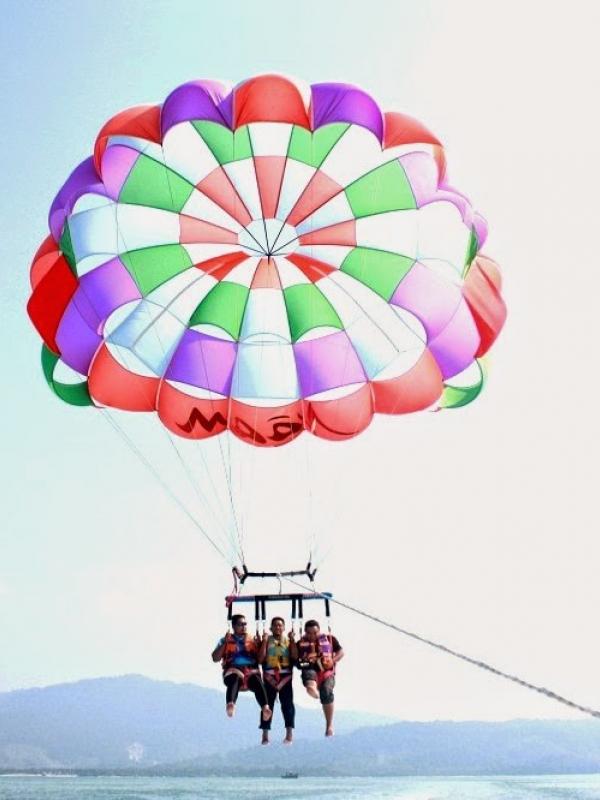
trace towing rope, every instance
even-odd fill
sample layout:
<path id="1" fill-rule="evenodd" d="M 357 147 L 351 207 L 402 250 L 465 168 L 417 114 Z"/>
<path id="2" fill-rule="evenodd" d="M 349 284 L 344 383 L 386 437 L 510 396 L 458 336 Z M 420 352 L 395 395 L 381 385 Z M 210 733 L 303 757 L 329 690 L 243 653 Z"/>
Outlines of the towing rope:
<path id="1" fill-rule="evenodd" d="M 536 685 L 524 680 L 518 676 L 507 673 L 483 661 L 461 653 L 451 648 L 396 625 L 372 614 L 357 608 L 349 604 L 323 594 L 286 576 L 286 580 L 308 592 L 313 591 L 316 595 L 352 612 L 397 632 L 412 639 L 420 642 L 486 671 L 517 684 L 525 688 L 543 695 L 557 702 L 591 716 L 600 719 L 600 711 L 577 703 L 545 687 Z"/>
<path id="2" fill-rule="evenodd" d="M 600 711 L 577 703 L 545 687 L 533 684 L 517 676 L 505 672 L 481 660 L 474 658 L 387 621 L 342 601 L 316 591 L 314 585 L 306 586 L 282 573 L 279 578 L 283 578 L 298 587 L 356 614 L 454 657 L 530 690 L 543 695 L 557 702 L 600 720 Z M 176 503 L 217 552 L 226 562 L 230 563 L 225 554 L 196 518 L 173 492 L 148 460 L 105 409 L 101 409 L 104 417 L 134 453 L 151 472 L 166 492 Z M 237 587 L 234 582 L 234 594 L 237 594 Z"/>

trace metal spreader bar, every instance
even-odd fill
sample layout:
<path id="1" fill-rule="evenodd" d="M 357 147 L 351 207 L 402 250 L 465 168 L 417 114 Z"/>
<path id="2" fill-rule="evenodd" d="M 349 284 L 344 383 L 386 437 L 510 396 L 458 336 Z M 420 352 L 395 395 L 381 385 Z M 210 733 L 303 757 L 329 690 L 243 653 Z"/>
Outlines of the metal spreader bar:
<path id="1" fill-rule="evenodd" d="M 275 593 L 244 595 L 231 595 L 225 598 L 227 609 L 227 620 L 231 620 L 234 614 L 234 604 L 254 604 L 254 618 L 258 628 L 259 623 L 265 626 L 267 618 L 266 609 L 267 603 L 276 602 L 286 602 L 291 603 L 291 618 L 293 625 L 297 620 L 301 623 L 304 617 L 304 603 L 318 601 L 324 604 L 325 615 L 328 619 L 331 615 L 331 602 L 334 596 L 328 592 L 308 592 L 304 593 Z"/>
<path id="2" fill-rule="evenodd" d="M 304 576 L 308 577 L 311 582 L 313 582 L 318 568 L 313 568 L 311 562 L 308 562 L 306 566 L 303 570 L 299 570 L 275 572 L 264 572 L 250 571 L 244 563 L 241 570 L 235 566 L 232 571 L 242 585 L 248 578 L 272 578 L 295 577 Z"/>

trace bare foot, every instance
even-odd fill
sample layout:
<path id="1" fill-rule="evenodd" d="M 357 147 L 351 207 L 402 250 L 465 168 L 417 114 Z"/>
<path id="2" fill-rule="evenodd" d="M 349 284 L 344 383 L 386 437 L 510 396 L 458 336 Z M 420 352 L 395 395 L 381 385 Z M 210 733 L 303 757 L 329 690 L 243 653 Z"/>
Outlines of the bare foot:
<path id="1" fill-rule="evenodd" d="M 261 714 L 262 720 L 266 722 L 271 719 L 272 715 L 272 711 L 270 707 L 266 705 L 262 707 L 262 710 Z"/>
<path id="2" fill-rule="evenodd" d="M 235 713 L 235 704 L 232 702 L 226 704 L 226 713 L 229 718 L 233 717 Z"/>
<path id="3" fill-rule="evenodd" d="M 329 726 L 326 730 L 325 735 L 326 737 L 330 737 L 334 736 L 334 730 L 332 726 Z"/>
<path id="4" fill-rule="evenodd" d="M 291 745 L 293 742 L 293 740 L 291 736 L 286 736 L 283 741 L 283 744 L 286 745 Z"/>
<path id="5" fill-rule="evenodd" d="M 261 741 L 261 745 L 269 745 L 270 743 L 269 739 L 268 734 L 263 733 L 263 735 Z"/>
<path id="6" fill-rule="evenodd" d="M 308 695 L 315 699 L 319 699 L 319 694 L 316 683 L 317 682 L 311 681 L 306 684 L 306 690 Z"/>

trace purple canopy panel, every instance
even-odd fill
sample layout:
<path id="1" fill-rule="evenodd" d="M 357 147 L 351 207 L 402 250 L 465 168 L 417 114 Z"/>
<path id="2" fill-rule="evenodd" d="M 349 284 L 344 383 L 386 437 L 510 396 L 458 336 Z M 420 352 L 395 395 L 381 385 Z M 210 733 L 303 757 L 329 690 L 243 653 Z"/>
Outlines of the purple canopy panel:
<path id="1" fill-rule="evenodd" d="M 426 153 L 420 152 L 414 152 L 400 157 L 399 161 L 403 168 L 410 183 L 411 187 L 418 208 L 431 202 L 435 199 L 438 192 L 438 168 L 434 159 Z"/>
<path id="2" fill-rule="evenodd" d="M 231 388 L 232 376 L 237 354 L 237 343 L 223 340 L 192 330 L 187 330 L 183 336 L 165 374 L 165 379 L 184 383 L 216 392 L 225 396 L 229 396 Z"/>
<path id="3" fill-rule="evenodd" d="M 139 151 L 133 149 L 122 145 L 114 145 L 107 147 L 102 158 L 102 162 L 101 169 L 103 182 L 108 196 L 114 200 L 118 200 L 121 189 L 135 163 L 140 155 Z"/>
<path id="4" fill-rule="evenodd" d="M 399 284 L 391 298 L 390 303 L 413 313 L 424 325 L 429 342 L 438 335 L 453 317 L 462 299 L 462 293 L 460 287 L 446 280 L 419 262 L 415 263 Z"/>
<path id="5" fill-rule="evenodd" d="M 438 363 L 443 378 L 447 379 L 461 372 L 472 363 L 480 342 L 480 338 L 471 314 L 466 303 L 463 299 L 452 319 L 438 336 L 428 343 L 428 347 Z"/>
<path id="6" fill-rule="evenodd" d="M 79 285 L 70 302 L 77 310 L 90 329 L 99 335 L 102 335 L 101 328 L 101 321 L 95 309 L 93 304 L 88 297 L 85 291 Z"/>
<path id="7" fill-rule="evenodd" d="M 372 131 L 379 141 L 383 142 L 384 121 L 381 111 L 376 102 L 366 93 L 353 85 L 338 83 L 323 83 L 311 85 L 311 96 L 312 124 L 314 130 L 324 125 L 337 122 L 346 122 L 362 126 Z"/>
<path id="8" fill-rule="evenodd" d="M 56 336 L 56 341 L 61 353 L 61 357 L 64 362 L 81 374 L 86 375 L 93 357 L 102 343 L 102 337 L 97 334 L 77 308 L 73 297 L 63 315 L 59 324 Z"/>
<path id="9" fill-rule="evenodd" d="M 482 248 L 487 238 L 488 228 L 487 220 L 477 212 L 474 212 L 472 224 L 477 238 L 478 246 L 478 251 Z"/>
<path id="10" fill-rule="evenodd" d="M 223 117 L 225 123 L 229 128 L 233 128 L 234 110 L 233 106 L 234 100 L 234 91 L 229 91 L 224 98 L 219 104 L 219 110 Z"/>
<path id="11" fill-rule="evenodd" d="M 58 192 L 51 206 L 49 214 L 49 228 L 56 243 L 60 240 L 65 221 L 79 197 L 87 193 L 94 193 L 106 196 L 106 190 L 95 169 L 93 159 L 89 157 L 74 170 Z"/>
<path id="12" fill-rule="evenodd" d="M 306 397 L 327 390 L 355 383 L 367 382 L 367 378 L 357 355 L 348 336 L 343 330 L 320 338 L 299 342 L 293 345 L 302 396 Z"/>
<path id="13" fill-rule="evenodd" d="M 161 109 L 161 129 L 163 137 L 169 129 L 180 122 L 191 120 L 200 120 L 211 121 L 231 127 L 232 121 L 232 115 L 231 92 L 219 82 L 207 80 L 199 80 L 186 83 L 174 90 L 166 99 Z"/>
<path id="14" fill-rule="evenodd" d="M 430 203 L 444 201 L 452 203 L 459 211 L 463 220 L 467 226 L 471 228 L 473 217 L 473 209 L 468 199 L 449 186 L 438 182 L 438 169 L 434 159 L 428 153 L 414 152 L 400 157 L 399 161 L 403 167 L 409 180 L 418 207 L 420 208 Z"/>
<path id="15" fill-rule="evenodd" d="M 100 333 L 106 320 L 114 310 L 128 302 L 141 299 L 142 295 L 127 269 L 118 258 L 114 258 L 82 276 L 75 296 L 84 295 L 98 320 L 97 330 Z"/>

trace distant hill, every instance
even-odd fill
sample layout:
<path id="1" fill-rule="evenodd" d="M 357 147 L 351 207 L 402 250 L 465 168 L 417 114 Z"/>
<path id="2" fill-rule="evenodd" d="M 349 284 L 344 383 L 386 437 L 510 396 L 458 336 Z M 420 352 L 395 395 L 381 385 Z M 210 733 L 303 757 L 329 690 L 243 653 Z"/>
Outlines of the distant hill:
<path id="1" fill-rule="evenodd" d="M 600 723 L 594 720 L 572 721 L 515 720 L 508 722 L 405 722 L 361 729 L 327 740 L 299 741 L 291 748 L 274 748 L 267 752 L 258 746 L 235 755 L 236 775 L 278 775 L 284 770 L 293 770 L 305 775 L 346 775 L 365 776 L 410 775 L 432 776 L 437 775 L 559 774 L 600 773 Z M 204 774 L 211 772 L 231 774 L 231 763 L 226 756 L 213 756 L 185 764 L 177 764 L 162 770 L 180 774 Z"/>
<path id="2" fill-rule="evenodd" d="M 0 768 L 55 768 L 72 766 L 100 769 L 180 761 L 251 746 L 257 742 L 259 710 L 253 697 L 241 697 L 235 719 L 229 720 L 224 714 L 224 693 L 194 685 L 152 680 L 141 676 L 130 675 L 121 677 L 93 679 L 41 688 L 0 693 Z M 321 711 L 298 708 L 297 713 L 298 736 L 322 738 L 323 724 Z M 385 723 L 385 717 L 351 712 L 340 712 L 339 722 L 347 732 L 365 725 Z M 277 709 L 272 739 L 282 738 L 284 729 Z"/>
<path id="3" fill-rule="evenodd" d="M 23 769 L 133 770 L 147 774 L 200 774 L 275 775 L 289 769 L 308 775 L 382 775 L 527 774 L 600 772 L 600 723 L 594 720 L 571 721 L 449 722 L 395 722 L 366 714 L 339 711 L 337 719 L 339 735 L 332 740 L 324 740 L 321 710 L 298 709 L 298 736 L 292 748 L 281 746 L 282 723 L 277 710 L 273 739 L 276 743 L 267 748 L 258 746 L 258 710 L 253 698 L 242 698 L 234 721 L 226 718 L 222 693 L 194 685 L 155 681 L 137 675 L 92 680 L 0 694 L 0 770 Z"/>

